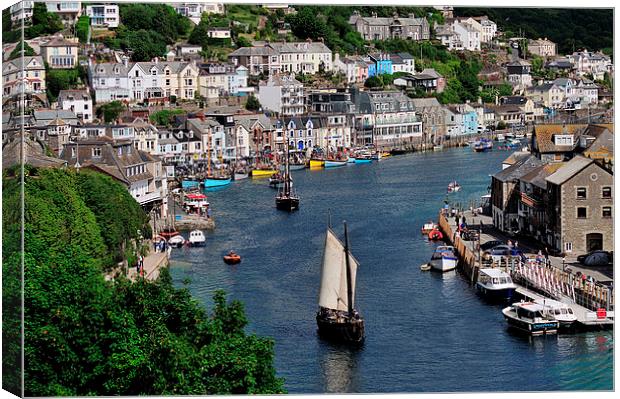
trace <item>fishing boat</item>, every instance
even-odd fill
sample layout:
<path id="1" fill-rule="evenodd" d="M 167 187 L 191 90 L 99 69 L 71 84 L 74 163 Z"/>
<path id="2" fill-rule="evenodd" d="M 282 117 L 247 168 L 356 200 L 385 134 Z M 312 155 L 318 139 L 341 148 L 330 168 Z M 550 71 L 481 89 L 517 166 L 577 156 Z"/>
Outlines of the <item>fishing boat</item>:
<path id="1" fill-rule="evenodd" d="M 192 230 L 189 235 L 189 239 L 190 245 L 194 246 L 198 246 L 203 245 L 206 243 L 206 238 L 204 234 L 201 230 Z"/>
<path id="2" fill-rule="evenodd" d="M 180 233 L 173 227 L 164 227 L 160 233 L 159 232 L 159 236 L 163 237 L 166 241 L 173 237 L 180 235 Z"/>
<path id="3" fill-rule="evenodd" d="M 371 163 L 372 161 L 372 159 L 371 154 L 366 151 L 361 151 L 357 153 L 355 159 L 355 163 Z"/>
<path id="4" fill-rule="evenodd" d="M 380 161 L 382 158 L 382 153 L 378 151 L 376 151 L 371 155 L 371 159 L 375 161 Z"/>
<path id="5" fill-rule="evenodd" d="M 449 271 L 455 269 L 457 265 L 457 258 L 454 251 L 454 247 L 450 246 L 438 246 L 435 250 L 432 256 L 430 261 L 431 267 L 435 270 L 443 272 Z"/>
<path id="6" fill-rule="evenodd" d="M 485 138 L 481 138 L 481 139 L 474 142 L 473 144 L 473 148 L 475 152 L 486 152 L 492 149 L 493 147 L 493 142 L 490 140 Z"/>
<path id="7" fill-rule="evenodd" d="M 438 228 L 438 227 L 434 222 L 430 221 L 427 223 L 425 223 L 421 229 L 421 231 L 423 235 L 427 235 L 432 231 Z"/>
<path id="8" fill-rule="evenodd" d="M 545 312 L 544 306 L 533 302 L 518 302 L 501 310 L 509 326 L 521 332 L 534 336 L 556 334 L 559 328 L 559 321 L 555 320 L 549 316 L 544 314 Z"/>
<path id="9" fill-rule="evenodd" d="M 300 200 L 299 196 L 296 195 L 293 190 L 293 183 L 290 171 L 288 152 L 289 151 L 288 142 L 286 146 L 285 168 L 283 178 L 283 184 L 275 198 L 276 206 L 277 210 L 284 210 L 290 212 L 299 209 Z"/>
<path id="10" fill-rule="evenodd" d="M 291 171 L 302 170 L 306 168 L 306 165 L 303 163 L 293 163 L 289 165 L 289 168 Z"/>
<path id="11" fill-rule="evenodd" d="M 241 257 L 233 251 L 231 250 L 227 255 L 223 256 L 223 259 L 225 263 L 230 265 L 235 264 L 237 264 L 241 262 Z"/>
<path id="12" fill-rule="evenodd" d="M 347 163 L 355 163 L 356 161 L 356 160 L 355 156 L 349 156 L 347 160 Z"/>
<path id="13" fill-rule="evenodd" d="M 200 187 L 200 183 L 198 180 L 188 179 L 183 179 L 181 185 L 182 189 L 187 190 L 193 188 L 198 188 Z"/>
<path id="14" fill-rule="evenodd" d="M 247 171 L 243 170 L 235 170 L 234 174 L 233 175 L 235 181 L 246 179 L 250 176 L 249 175 Z"/>
<path id="15" fill-rule="evenodd" d="M 212 175 L 207 177 L 204 181 L 204 187 L 207 188 L 221 187 L 230 184 L 232 180 L 230 176 L 226 177 L 227 176 L 216 176 Z"/>
<path id="16" fill-rule="evenodd" d="M 354 306 L 356 282 L 356 274 L 359 264 L 350 252 L 349 245 L 347 227 L 345 222 L 344 227 L 344 245 L 328 225 L 322 261 L 322 268 L 321 283 L 319 295 L 319 309 L 316 316 L 319 336 L 325 339 L 357 345 L 362 344 L 365 338 L 364 327 L 364 320 L 356 310 Z"/>
<path id="17" fill-rule="evenodd" d="M 327 168 L 332 168 L 344 166 L 348 163 L 348 160 L 325 160 L 324 167 Z"/>
<path id="18" fill-rule="evenodd" d="M 441 145 L 437 145 L 433 146 L 433 150 L 436 151 L 444 150 L 443 149 L 443 145 L 439 144 Z"/>
<path id="19" fill-rule="evenodd" d="M 311 158 L 309 162 L 309 165 L 310 169 L 316 169 L 323 168 L 325 164 L 325 160 L 321 159 Z"/>
<path id="20" fill-rule="evenodd" d="M 461 187 L 456 181 L 452 181 L 454 182 L 450 182 L 447 187 L 447 192 L 449 193 L 456 192 L 460 191 Z"/>
<path id="21" fill-rule="evenodd" d="M 496 139 L 499 142 L 504 142 L 505 140 L 505 136 L 503 134 L 499 133 L 498 132 Z"/>
<path id="22" fill-rule="evenodd" d="M 543 306 L 543 314 L 559 322 L 559 328 L 563 330 L 573 328 L 577 321 L 577 317 L 574 313 L 571 307 L 564 303 L 548 298 L 535 298 L 533 302 Z"/>
<path id="23" fill-rule="evenodd" d="M 273 174 L 277 172 L 278 171 L 271 168 L 267 168 L 265 169 L 253 169 L 250 173 L 251 177 L 256 178 L 263 178 L 272 176 Z"/>
<path id="24" fill-rule="evenodd" d="M 169 246 L 174 248 L 178 248 L 182 247 L 185 243 L 185 238 L 179 234 L 172 237 L 168 240 L 168 244 Z"/>
<path id="25" fill-rule="evenodd" d="M 516 286 L 512 280 L 510 274 L 497 268 L 484 268 L 479 270 L 478 277 L 476 284 L 476 289 L 485 297 L 490 300 L 506 301 L 511 299 L 514 293 Z"/>

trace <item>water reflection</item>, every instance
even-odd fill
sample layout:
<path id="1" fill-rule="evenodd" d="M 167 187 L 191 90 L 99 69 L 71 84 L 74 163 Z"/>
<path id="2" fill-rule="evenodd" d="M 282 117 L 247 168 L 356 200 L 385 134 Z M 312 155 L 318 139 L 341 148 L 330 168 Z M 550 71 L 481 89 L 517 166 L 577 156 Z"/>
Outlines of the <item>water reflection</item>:
<path id="1" fill-rule="evenodd" d="M 321 369 L 326 393 L 339 393 L 358 392 L 360 391 L 358 375 L 358 357 L 363 348 L 353 348 L 345 345 L 331 344 L 321 346 L 320 361 Z"/>

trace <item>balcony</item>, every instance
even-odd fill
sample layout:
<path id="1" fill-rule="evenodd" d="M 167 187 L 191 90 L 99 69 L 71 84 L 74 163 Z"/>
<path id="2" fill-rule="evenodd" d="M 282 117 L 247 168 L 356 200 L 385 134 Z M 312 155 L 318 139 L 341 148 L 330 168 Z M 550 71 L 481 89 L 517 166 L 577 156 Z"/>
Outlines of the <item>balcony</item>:
<path id="1" fill-rule="evenodd" d="M 543 208 L 544 204 L 543 204 L 542 200 L 534 196 L 526 194 L 527 193 L 521 193 L 521 202 L 528 207 L 538 209 Z"/>
<path id="2" fill-rule="evenodd" d="M 151 202 L 160 200 L 161 196 L 159 191 L 156 191 L 142 195 L 137 195 L 136 200 L 140 205 L 144 205 Z"/>

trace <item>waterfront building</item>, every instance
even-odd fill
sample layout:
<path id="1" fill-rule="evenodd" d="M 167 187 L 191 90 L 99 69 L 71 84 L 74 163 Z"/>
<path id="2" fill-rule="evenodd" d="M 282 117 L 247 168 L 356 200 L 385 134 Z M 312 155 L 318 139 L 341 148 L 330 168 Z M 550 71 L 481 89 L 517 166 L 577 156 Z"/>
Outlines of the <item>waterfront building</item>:
<path id="1" fill-rule="evenodd" d="M 24 93 L 45 93 L 46 89 L 46 72 L 42 56 L 27 56 L 17 58 L 9 61 L 3 62 L 2 66 L 3 98 Z"/>
<path id="2" fill-rule="evenodd" d="M 519 222 L 518 205 L 521 198 L 520 192 L 519 179 L 544 164 L 541 160 L 532 155 L 527 155 L 519 159 L 512 165 L 493 175 L 491 185 L 491 204 L 493 225 L 503 232 L 513 232 L 518 230 L 519 226 Z"/>
<path id="3" fill-rule="evenodd" d="M 61 35 L 56 35 L 50 40 L 40 45 L 42 59 L 53 69 L 69 69 L 77 66 L 78 54 L 79 47 L 78 38 L 66 39 Z"/>
<path id="4" fill-rule="evenodd" d="M 47 11 L 51 13 L 56 13 L 60 18 L 66 26 L 73 25 L 81 14 L 82 9 L 80 1 L 46 1 Z"/>
<path id="5" fill-rule="evenodd" d="M 411 145 L 422 141 L 422 122 L 418 119 L 412 99 L 399 91 L 364 91 L 362 92 L 354 92 L 354 100 L 358 113 L 356 117 L 355 128 L 356 134 L 355 141 L 357 145 L 373 145 L 390 148 L 405 145 Z"/>
<path id="6" fill-rule="evenodd" d="M 614 151 L 614 142 L 613 125 L 588 125 L 588 126 L 579 139 L 579 148 L 581 151 L 583 156 L 594 160 L 610 171 L 613 171 Z"/>
<path id="7" fill-rule="evenodd" d="M 349 24 L 363 36 L 364 40 L 376 40 L 399 39 L 416 40 L 430 40 L 430 28 L 426 18 L 416 18 L 412 13 L 407 17 L 401 17 L 396 14 L 392 18 L 377 17 L 377 13 L 372 13 L 371 17 L 364 17 L 356 10 L 349 20 Z"/>
<path id="8" fill-rule="evenodd" d="M 455 120 L 451 121 L 459 127 L 458 129 L 453 129 L 450 134 L 451 137 L 465 135 L 472 135 L 478 133 L 478 115 L 475 109 L 471 105 L 466 103 L 467 104 L 451 104 L 446 107 L 451 111 L 453 119 Z"/>
<path id="9" fill-rule="evenodd" d="M 555 163 L 553 164 L 540 165 L 524 175 L 519 180 L 519 187 L 520 197 L 518 203 L 518 230 L 523 233 L 531 236 L 542 242 L 546 241 L 547 222 L 547 205 L 549 201 L 547 193 L 547 178 L 564 165 L 563 163 Z"/>
<path id="10" fill-rule="evenodd" d="M 417 114 L 421 119 L 423 131 L 423 136 L 422 141 L 426 144 L 438 144 L 442 142 L 447 133 L 447 126 L 446 124 L 445 109 L 434 96 L 429 98 L 416 98 L 412 99 L 413 104 Z"/>
<path id="11" fill-rule="evenodd" d="M 529 40 L 528 47 L 528 51 L 534 55 L 537 55 L 543 57 L 555 57 L 557 53 L 556 51 L 557 45 L 553 42 L 551 40 L 539 38 L 534 40 Z"/>
<path id="12" fill-rule="evenodd" d="M 104 4 L 90 4 L 86 6 L 86 15 L 90 18 L 91 26 L 95 27 L 118 28 L 120 21 L 119 6 L 116 4 L 111 4 L 108 3 Z"/>
<path id="13" fill-rule="evenodd" d="M 97 138 L 80 140 L 66 143 L 62 152 L 60 158 L 67 161 L 69 165 L 84 168 L 89 168 L 108 175 L 127 186 L 128 190 L 134 199 L 147 211 L 156 209 L 162 217 L 167 214 L 167 185 L 164 171 L 160 159 L 135 149 L 131 140 L 115 140 L 107 136 Z M 156 172 L 155 176 L 151 171 Z"/>
<path id="14" fill-rule="evenodd" d="M 89 92 L 85 89 L 79 90 L 60 90 L 58 97 L 58 109 L 69 110 L 75 113 L 82 123 L 88 123 L 92 121 L 94 109 L 92 100 Z"/>
<path id="15" fill-rule="evenodd" d="M 306 112 L 305 102 L 304 87 L 302 83 L 295 79 L 293 75 L 281 75 L 277 74 L 270 76 L 267 82 L 261 82 L 259 89 L 259 94 L 258 98 L 264 110 L 272 112 L 282 116 L 300 116 Z"/>
<path id="16" fill-rule="evenodd" d="M 610 172 L 592 160 L 581 156 L 576 156 L 555 172 L 546 178 L 549 199 L 547 233 L 547 242 L 556 249 L 565 253 L 585 253 L 595 250 L 601 250 L 614 251 L 613 237 L 613 176 Z"/>
<path id="17" fill-rule="evenodd" d="M 534 126 L 530 145 L 532 154 L 545 163 L 567 161 L 573 157 L 579 141 L 579 137 L 585 130 L 588 125 L 582 124 L 573 124 L 569 125 L 553 124 L 542 124 Z"/>
<path id="18" fill-rule="evenodd" d="M 129 117 L 125 122 L 129 127 L 133 128 L 134 135 L 133 144 L 136 149 L 142 151 L 152 154 L 158 154 L 159 146 L 159 133 L 157 128 L 146 119 L 138 117 L 137 118 Z"/>

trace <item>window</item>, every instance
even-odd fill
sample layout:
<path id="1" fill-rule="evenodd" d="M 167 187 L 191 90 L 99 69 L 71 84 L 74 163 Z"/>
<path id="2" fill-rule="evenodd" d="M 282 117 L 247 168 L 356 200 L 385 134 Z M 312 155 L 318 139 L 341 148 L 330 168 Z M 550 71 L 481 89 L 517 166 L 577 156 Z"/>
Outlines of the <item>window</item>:
<path id="1" fill-rule="evenodd" d="M 166 79 L 165 82 L 166 86 L 169 86 L 170 84 L 170 79 Z M 168 89 L 168 94 L 167 94 L 169 97 L 169 91 Z"/>
<path id="2" fill-rule="evenodd" d="M 584 187 L 578 187 L 576 190 L 577 199 L 586 199 L 587 197 L 587 189 Z"/>
<path id="3" fill-rule="evenodd" d="M 572 252 L 572 242 L 565 242 L 564 244 L 564 248 L 565 252 Z"/>
<path id="4" fill-rule="evenodd" d="M 577 218 L 583 219 L 587 218 L 587 208 L 585 207 L 578 207 L 577 210 Z"/>
<path id="5" fill-rule="evenodd" d="M 92 149 L 92 156 L 95 157 L 101 157 L 101 149 L 100 147 L 96 147 Z"/>
<path id="6" fill-rule="evenodd" d="M 602 190 L 602 198 L 611 198 L 612 194 L 611 187 L 603 187 Z"/>
<path id="7" fill-rule="evenodd" d="M 612 208 L 609 206 L 605 206 L 603 207 L 602 208 L 602 218 L 608 219 L 612 217 Z"/>

